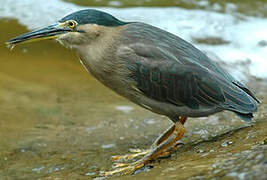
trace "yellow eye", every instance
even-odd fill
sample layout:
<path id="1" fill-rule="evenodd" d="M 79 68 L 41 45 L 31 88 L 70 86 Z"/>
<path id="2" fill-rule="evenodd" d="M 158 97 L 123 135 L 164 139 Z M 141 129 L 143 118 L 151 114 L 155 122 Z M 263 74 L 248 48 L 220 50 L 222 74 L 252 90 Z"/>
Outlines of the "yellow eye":
<path id="1" fill-rule="evenodd" d="M 76 21 L 72 20 L 68 21 L 66 23 L 69 28 L 74 29 L 76 27 L 77 23 Z"/>

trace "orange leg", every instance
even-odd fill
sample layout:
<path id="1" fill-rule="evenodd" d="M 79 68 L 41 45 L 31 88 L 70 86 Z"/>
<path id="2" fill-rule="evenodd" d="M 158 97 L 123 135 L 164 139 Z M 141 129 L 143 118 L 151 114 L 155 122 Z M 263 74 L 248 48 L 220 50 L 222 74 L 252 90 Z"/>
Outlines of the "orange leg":
<path id="1" fill-rule="evenodd" d="M 181 116 L 180 118 L 179 116 L 179 120 L 182 124 L 186 124 L 185 123 L 187 119 L 187 117 Z"/>
<path id="2" fill-rule="evenodd" d="M 154 143 L 153 142 L 152 147 L 156 147 L 157 146 L 167 139 L 173 132 L 175 128 L 175 124 L 172 125 L 172 126 L 165 131 L 162 135 L 158 137 Z M 187 118 L 187 117 L 180 116 L 182 117 L 179 117 L 178 121 L 180 121 L 183 126 L 185 122 L 186 122 Z"/>
<path id="3" fill-rule="evenodd" d="M 153 160 L 166 154 L 171 148 L 175 146 L 177 141 L 181 139 L 184 135 L 185 129 L 183 125 L 186 121 L 186 117 L 181 117 L 178 121 L 163 133 L 153 144 L 150 149 L 151 150 L 144 151 L 147 153 L 142 153 L 142 155 L 146 154 L 143 158 L 135 162 L 130 164 L 126 164 L 120 163 L 115 165 L 116 169 L 112 171 L 107 172 L 103 172 L 103 174 L 101 175 L 108 176 L 118 173 L 128 174 L 133 172 L 138 169 L 146 165 Z M 120 158 L 116 158 L 114 159 L 118 159 Z"/>

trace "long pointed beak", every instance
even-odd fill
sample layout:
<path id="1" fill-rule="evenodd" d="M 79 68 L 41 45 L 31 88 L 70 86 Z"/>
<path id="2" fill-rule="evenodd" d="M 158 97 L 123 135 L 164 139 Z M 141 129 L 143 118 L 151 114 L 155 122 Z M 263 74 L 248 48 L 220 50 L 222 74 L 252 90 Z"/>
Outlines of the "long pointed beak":
<path id="1" fill-rule="evenodd" d="M 57 38 L 58 35 L 66 33 L 71 31 L 72 30 L 62 27 L 61 28 L 58 24 L 54 24 L 41 29 L 36 30 L 31 32 L 20 35 L 7 41 L 6 44 L 11 47 L 12 47 L 19 43 L 25 43 L 29 42 L 38 41 L 46 39 L 53 39 Z"/>

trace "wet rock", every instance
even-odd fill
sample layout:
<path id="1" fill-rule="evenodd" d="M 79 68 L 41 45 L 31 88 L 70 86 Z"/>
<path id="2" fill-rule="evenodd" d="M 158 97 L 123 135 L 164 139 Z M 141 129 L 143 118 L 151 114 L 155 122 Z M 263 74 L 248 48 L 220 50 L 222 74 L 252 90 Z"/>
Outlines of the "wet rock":
<path id="1" fill-rule="evenodd" d="M 46 166 L 42 166 L 34 168 L 33 167 L 32 171 L 37 173 L 41 173 L 41 172 L 45 167 Z"/>
<path id="2" fill-rule="evenodd" d="M 103 144 L 101 147 L 104 149 L 114 148 L 115 146 L 115 144 Z"/>
<path id="3" fill-rule="evenodd" d="M 104 180 L 108 178 L 105 177 L 95 177 L 97 178 L 93 178 L 93 180 Z"/>
<path id="4" fill-rule="evenodd" d="M 118 110 L 125 113 L 130 113 L 134 108 L 130 106 L 116 106 L 116 110 Z"/>
<path id="5" fill-rule="evenodd" d="M 230 141 L 225 141 L 220 145 L 223 147 L 227 147 L 227 146 L 232 144 L 234 142 Z"/>
<path id="6" fill-rule="evenodd" d="M 204 38 L 200 37 L 192 37 L 193 42 L 201 44 L 215 45 L 219 45 L 228 44 L 231 42 L 227 40 L 226 40 L 221 37 L 202 37 Z"/>
<path id="7" fill-rule="evenodd" d="M 206 152 L 202 149 L 198 149 L 197 152 L 197 153 L 201 153 Z"/>
<path id="8" fill-rule="evenodd" d="M 267 41 L 266 40 L 262 40 L 258 42 L 258 45 L 262 47 L 266 47 L 267 45 Z"/>
<path id="9" fill-rule="evenodd" d="M 93 176 L 97 174 L 94 172 L 89 172 L 84 175 L 86 176 Z"/>
<path id="10" fill-rule="evenodd" d="M 267 138 L 265 138 L 262 142 L 262 144 L 266 145 L 267 143 Z"/>

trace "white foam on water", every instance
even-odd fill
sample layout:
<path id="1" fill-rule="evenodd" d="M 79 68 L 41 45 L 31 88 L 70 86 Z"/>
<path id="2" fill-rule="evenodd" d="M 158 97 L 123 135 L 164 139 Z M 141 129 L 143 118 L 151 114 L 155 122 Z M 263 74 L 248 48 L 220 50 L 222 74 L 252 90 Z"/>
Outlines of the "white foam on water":
<path id="1" fill-rule="evenodd" d="M 144 8 L 140 7 L 136 8 L 108 8 L 95 8 L 112 14 L 120 19 L 127 21 L 140 21 L 154 25 L 177 35 L 190 42 L 192 42 L 192 38 L 197 38 L 218 37 L 230 42 L 227 44 L 217 45 L 199 44 L 193 43 L 201 50 L 214 52 L 221 60 L 228 62 L 245 61 L 250 60 L 251 64 L 247 71 L 254 76 L 262 78 L 267 78 L 267 45 L 260 45 L 260 42 L 267 42 L 267 19 L 255 17 L 250 17 L 243 15 L 223 14 L 215 12 L 203 10 L 191 10 L 174 7 L 166 8 Z M 0 18 L 16 18 L 20 24 L 26 25 L 30 29 L 32 29 L 53 23 L 57 20 L 70 13 L 78 10 L 87 8 L 58 0 L 1 0 L 0 14 Z"/>

